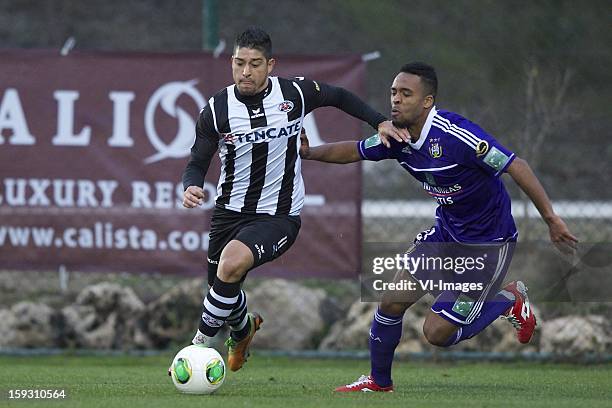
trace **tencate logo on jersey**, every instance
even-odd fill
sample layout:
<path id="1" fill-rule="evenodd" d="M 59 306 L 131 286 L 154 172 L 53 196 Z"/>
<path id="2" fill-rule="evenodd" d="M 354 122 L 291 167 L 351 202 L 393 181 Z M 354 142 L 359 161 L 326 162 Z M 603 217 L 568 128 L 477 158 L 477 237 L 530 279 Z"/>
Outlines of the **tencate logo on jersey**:
<path id="1" fill-rule="evenodd" d="M 236 144 L 264 142 L 279 138 L 297 135 L 301 127 L 301 120 L 299 119 L 292 122 L 287 126 L 279 128 L 275 127 L 259 128 L 247 133 L 236 132 L 229 134 L 223 134 L 223 138 L 226 144 Z"/>
<path id="2" fill-rule="evenodd" d="M 156 152 L 143 160 L 147 164 L 170 158 L 182 158 L 188 155 L 195 138 L 195 115 L 179 107 L 177 101 L 184 95 L 190 98 L 198 110 L 206 105 L 206 100 L 195 86 L 198 81 L 194 79 L 190 81 L 181 81 L 169 82 L 159 87 L 149 98 L 144 113 L 145 132 L 149 142 Z M 92 135 L 91 125 L 86 124 L 79 130 L 75 130 L 75 106 L 80 95 L 79 91 L 71 90 L 57 90 L 52 94 L 57 102 L 57 130 L 50 142 L 55 146 L 89 147 Z M 7 88 L 0 100 L 0 145 L 6 143 L 12 145 L 37 145 L 37 137 L 31 133 L 21 101 L 18 90 L 14 88 Z M 137 95 L 130 91 L 109 91 L 108 98 L 112 104 L 112 135 L 106 139 L 108 146 L 115 148 L 132 148 L 135 143 L 130 132 L 130 122 L 137 117 L 131 113 L 130 105 Z M 161 112 L 176 120 L 177 130 L 172 140 L 168 142 L 161 138 L 156 127 L 156 117 Z M 8 128 L 10 137 L 3 137 L 1 132 Z"/>

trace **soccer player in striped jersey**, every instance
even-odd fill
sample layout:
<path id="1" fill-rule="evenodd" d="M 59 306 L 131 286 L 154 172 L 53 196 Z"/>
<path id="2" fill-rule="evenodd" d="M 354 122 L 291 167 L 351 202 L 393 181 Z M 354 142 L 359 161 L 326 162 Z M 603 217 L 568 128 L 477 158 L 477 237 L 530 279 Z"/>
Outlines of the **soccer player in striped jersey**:
<path id="1" fill-rule="evenodd" d="M 391 368 L 394 352 L 401 338 L 403 312 L 427 292 L 434 295 L 435 300 L 424 322 L 423 330 L 426 338 L 433 346 L 448 347 L 476 335 L 500 316 L 507 318 L 516 327 L 518 340 L 522 343 L 529 342 L 535 329 L 536 321 L 526 293 L 527 289 L 522 281 L 512 282 L 502 288 L 502 283 L 510 262 L 518 233 L 511 212 L 511 202 L 499 175 L 507 172 L 532 201 L 549 227 L 550 239 L 563 252 L 572 252 L 578 242 L 561 218 L 555 214 L 546 193 L 527 163 L 519 158 L 476 124 L 455 113 L 437 109 L 434 104 L 437 90 L 437 78 L 434 68 L 424 63 L 411 63 L 402 67 L 391 85 L 391 115 L 395 126 L 410 130 L 410 141 L 404 142 L 379 134 L 358 142 L 340 142 L 310 148 L 304 134 L 300 154 L 304 159 L 335 163 L 347 163 L 365 160 L 393 159 L 421 183 L 424 189 L 438 203 L 435 225 L 417 235 L 412 247 L 407 251 L 407 257 L 416 260 L 445 255 L 460 259 L 469 254 L 483 254 L 482 268 L 463 273 L 456 268 L 449 272 L 429 270 L 406 263 L 394 280 L 399 281 L 410 277 L 421 283 L 442 277 L 451 283 L 470 282 L 481 287 L 466 291 L 428 286 L 416 285 L 416 290 L 384 293 L 373 320 L 370 332 L 371 373 L 335 390 L 340 392 L 363 391 L 392 391 Z"/>
<path id="2" fill-rule="evenodd" d="M 236 38 L 231 62 L 234 84 L 223 89 L 213 96 L 202 110 L 197 121 L 195 142 L 191 150 L 191 157 L 183 174 L 184 195 L 182 204 L 189 209 L 202 205 L 204 194 L 202 187 L 213 155 L 218 149 L 221 162 L 221 171 L 212 219 L 208 255 L 208 281 L 210 289 L 205 299 L 199 327 L 192 343 L 206 345 L 226 322 L 232 332 L 228 341 L 228 366 L 233 371 L 240 369 L 246 360 L 250 343 L 263 320 L 257 313 L 247 313 L 247 300 L 241 285 L 250 270 L 279 257 L 293 245 L 300 228 L 300 211 L 304 202 L 304 186 L 301 173 L 301 161 L 298 152 L 304 116 L 319 107 L 333 106 L 368 123 L 381 134 L 408 139 L 408 131 L 397 129 L 382 115 L 371 108 L 347 90 L 311 80 L 282 78 L 270 76 L 276 62 L 271 56 L 271 40 L 267 33 L 257 27 L 250 27 Z"/>

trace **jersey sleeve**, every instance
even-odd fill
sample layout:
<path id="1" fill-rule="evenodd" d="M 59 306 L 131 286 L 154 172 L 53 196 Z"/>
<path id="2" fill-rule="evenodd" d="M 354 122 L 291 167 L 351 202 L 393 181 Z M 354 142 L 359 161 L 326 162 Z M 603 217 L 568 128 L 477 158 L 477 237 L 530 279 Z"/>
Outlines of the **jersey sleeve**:
<path id="1" fill-rule="evenodd" d="M 368 138 L 357 142 L 359 154 L 362 160 L 374 161 L 378 161 L 386 159 L 392 159 L 396 158 L 395 150 L 398 144 L 395 140 L 391 140 L 391 148 L 387 148 L 382 142 L 378 134 L 376 134 Z"/>
<path id="2" fill-rule="evenodd" d="M 219 141 L 219 135 L 215 128 L 212 111 L 208 104 L 201 112 L 198 118 L 195 131 L 196 135 L 194 143 L 191 149 L 191 154 L 190 159 L 183 173 L 182 180 L 184 189 L 192 185 L 203 186 L 204 180 L 213 156 L 218 149 Z"/>
<path id="3" fill-rule="evenodd" d="M 459 148 L 459 159 L 462 163 L 471 167 L 476 167 L 495 177 L 499 177 L 503 173 L 504 173 L 515 158 L 515 154 L 478 126 L 471 122 L 464 124 L 459 128 L 452 129 L 456 137 Z"/>
<path id="4" fill-rule="evenodd" d="M 304 97 L 305 107 L 305 115 L 317 108 L 327 106 L 332 106 L 342 110 L 350 115 L 366 122 L 376 130 L 379 124 L 387 119 L 386 117 L 373 109 L 354 94 L 343 88 L 317 82 L 309 79 L 297 78 L 295 82 L 301 89 Z"/>

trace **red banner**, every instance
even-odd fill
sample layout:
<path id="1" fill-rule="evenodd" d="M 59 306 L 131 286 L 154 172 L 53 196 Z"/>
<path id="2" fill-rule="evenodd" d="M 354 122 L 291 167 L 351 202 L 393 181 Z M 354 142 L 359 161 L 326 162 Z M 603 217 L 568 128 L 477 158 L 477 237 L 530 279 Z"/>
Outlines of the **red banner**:
<path id="1" fill-rule="evenodd" d="M 0 258 L 2 268 L 53 269 L 62 264 L 71 269 L 186 274 L 201 274 L 206 258 L 209 225 L 220 168 L 218 158 L 212 164 L 204 187 L 209 196 L 202 209 L 183 209 L 181 177 L 194 137 L 195 119 L 209 97 L 232 82 L 229 57 L 214 58 L 207 53 L 135 53 L 77 52 L 64 57 L 50 51 L 0 51 Z M 359 165 L 330 165 L 307 161 L 303 165 L 307 197 L 302 216 L 302 230 L 294 247 L 279 259 L 258 269 L 255 273 L 291 277 L 315 276 L 354 277 L 359 269 L 361 237 L 360 202 L 361 175 Z M 285 77 L 302 76 L 349 89 L 362 96 L 365 68 L 359 57 L 278 57 L 274 75 Z M 360 136 L 361 122 L 338 110 L 324 107 L 305 117 L 305 125 L 312 143 L 354 139 Z"/>

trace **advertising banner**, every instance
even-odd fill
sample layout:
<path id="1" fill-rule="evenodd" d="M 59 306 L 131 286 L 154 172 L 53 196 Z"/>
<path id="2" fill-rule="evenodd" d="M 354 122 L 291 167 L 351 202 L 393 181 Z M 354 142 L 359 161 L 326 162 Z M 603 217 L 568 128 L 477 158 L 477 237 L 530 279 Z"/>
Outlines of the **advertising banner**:
<path id="1" fill-rule="evenodd" d="M 205 269 L 209 226 L 220 169 L 218 157 L 211 165 L 204 187 L 207 197 L 201 209 L 182 208 L 181 174 L 188 160 L 197 116 L 212 95 L 232 82 L 229 56 L 214 57 L 207 53 L 154 53 L 76 52 L 64 57 L 53 51 L 0 51 L 0 260 L 3 269 L 52 270 L 61 265 L 76 270 L 200 275 Z M 258 269 L 256 273 L 286 277 L 357 277 L 360 263 L 361 228 L 360 211 L 361 178 L 359 164 L 335 165 L 304 161 L 303 168 L 307 196 L 302 215 L 302 229 L 295 245 L 279 259 Z M 365 65 L 359 57 L 312 57 L 278 56 L 274 75 L 285 77 L 300 76 L 343 87 L 363 97 Z M 304 121 L 312 144 L 362 138 L 362 125 L 360 121 L 334 108 L 322 108 L 308 115 Z"/>

